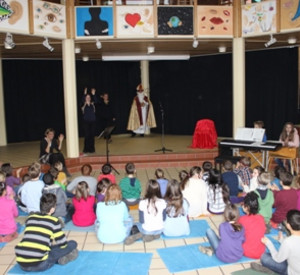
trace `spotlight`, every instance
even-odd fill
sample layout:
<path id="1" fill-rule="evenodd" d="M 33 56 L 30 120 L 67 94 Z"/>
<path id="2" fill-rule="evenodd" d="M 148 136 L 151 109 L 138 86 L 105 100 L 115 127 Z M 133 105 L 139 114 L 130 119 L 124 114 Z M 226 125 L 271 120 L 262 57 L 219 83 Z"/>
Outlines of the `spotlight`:
<path id="1" fill-rule="evenodd" d="M 147 49 L 147 54 L 151 54 L 155 52 L 155 47 L 153 46 L 148 46 Z"/>
<path id="2" fill-rule="evenodd" d="M 4 40 L 4 45 L 5 49 L 13 49 L 15 46 L 15 44 L 13 40 L 13 36 L 12 34 L 8 32 L 6 35 L 5 42 Z"/>
<path id="3" fill-rule="evenodd" d="M 193 48 L 197 48 L 199 44 L 199 42 L 195 37 L 192 44 Z"/>
<path id="4" fill-rule="evenodd" d="M 222 53 L 226 52 L 226 47 L 224 46 L 219 46 L 218 49 L 219 53 Z"/>
<path id="5" fill-rule="evenodd" d="M 89 57 L 88 56 L 84 56 L 83 55 L 82 60 L 85 62 L 89 61 Z"/>
<path id="6" fill-rule="evenodd" d="M 292 37 L 288 38 L 288 44 L 296 44 L 297 40 L 295 37 Z"/>
<path id="7" fill-rule="evenodd" d="M 50 52 L 53 52 L 54 50 L 54 48 L 50 45 L 47 37 L 44 37 L 45 40 L 44 40 L 42 44 L 43 44 L 43 46 L 47 48 Z"/>
<path id="8" fill-rule="evenodd" d="M 270 40 L 269 41 L 265 43 L 265 47 L 268 47 L 276 43 L 277 41 L 278 40 L 274 37 L 272 36 L 274 35 L 270 34 Z"/>
<path id="9" fill-rule="evenodd" d="M 78 54 L 81 52 L 81 48 L 79 47 L 75 47 L 75 53 Z"/>
<path id="10" fill-rule="evenodd" d="M 97 49 L 101 49 L 102 48 L 102 44 L 100 40 L 98 38 L 96 41 L 96 45 Z"/>

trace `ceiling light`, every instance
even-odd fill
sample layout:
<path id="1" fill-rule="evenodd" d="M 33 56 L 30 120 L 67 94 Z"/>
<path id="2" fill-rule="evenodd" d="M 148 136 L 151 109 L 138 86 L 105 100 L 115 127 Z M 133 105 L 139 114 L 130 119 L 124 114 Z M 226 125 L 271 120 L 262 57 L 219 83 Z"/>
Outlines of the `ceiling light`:
<path id="1" fill-rule="evenodd" d="M 292 37 L 288 38 L 288 44 L 296 44 L 297 40 L 295 37 Z"/>
<path id="2" fill-rule="evenodd" d="M 96 47 L 97 49 L 101 49 L 102 48 L 102 44 L 100 40 L 98 38 L 96 41 Z"/>
<path id="3" fill-rule="evenodd" d="M 222 53 L 226 52 L 226 47 L 224 46 L 219 46 L 218 49 L 219 53 Z"/>
<path id="4" fill-rule="evenodd" d="M 155 52 L 155 47 L 153 46 L 148 46 L 147 49 L 147 54 L 151 54 Z"/>
<path id="5" fill-rule="evenodd" d="M 88 56 L 84 56 L 83 55 L 82 60 L 85 62 L 89 61 L 89 57 Z"/>
<path id="6" fill-rule="evenodd" d="M 81 52 L 81 48 L 79 47 L 75 47 L 75 53 L 78 54 Z"/>
<path id="7" fill-rule="evenodd" d="M 4 40 L 4 45 L 5 49 L 13 49 L 15 46 L 15 44 L 13 40 L 13 36 L 12 34 L 8 32 L 6 35 L 5 42 Z"/>
<path id="8" fill-rule="evenodd" d="M 265 43 L 265 47 L 268 47 L 276 43 L 277 41 L 278 40 L 274 37 L 272 36 L 274 35 L 270 34 L 270 40 L 269 41 Z"/>
<path id="9" fill-rule="evenodd" d="M 192 44 L 193 48 L 197 48 L 199 44 L 199 42 L 195 37 Z"/>
<path id="10" fill-rule="evenodd" d="M 50 52 L 53 52 L 54 50 L 54 48 L 50 45 L 47 37 L 44 37 L 45 40 L 44 40 L 42 44 L 43 44 L 43 46 L 47 48 Z"/>
<path id="11" fill-rule="evenodd" d="M 105 55 L 106 54 L 102 55 L 102 60 L 105 61 L 131 61 L 150 60 L 186 60 L 190 59 L 190 55 L 187 54 L 183 55 L 107 55 L 109 54 Z"/>

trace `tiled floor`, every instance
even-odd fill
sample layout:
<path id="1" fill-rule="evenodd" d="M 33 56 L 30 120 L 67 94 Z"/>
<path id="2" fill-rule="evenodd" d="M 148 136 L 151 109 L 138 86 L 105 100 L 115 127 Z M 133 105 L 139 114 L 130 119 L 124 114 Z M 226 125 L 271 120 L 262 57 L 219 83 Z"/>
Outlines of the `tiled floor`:
<path id="1" fill-rule="evenodd" d="M 160 275 L 171 274 L 166 267 L 156 251 L 156 249 L 160 248 L 192 244 L 196 243 L 207 242 L 206 238 L 194 238 L 170 240 L 157 240 L 147 243 L 141 242 L 137 242 L 129 246 L 121 244 L 108 245 L 99 243 L 94 232 L 82 232 L 68 231 L 67 233 L 68 239 L 75 239 L 78 243 L 79 250 L 100 251 L 113 251 L 124 252 L 128 251 L 133 252 L 149 252 L 153 253 L 152 261 L 150 266 L 149 275 Z M 15 263 L 14 247 L 22 236 L 21 234 L 18 239 L 8 244 L 4 247 L 0 249 L 0 274 L 5 274 Z M 194 275 L 198 274 L 217 275 L 231 274 L 231 272 L 244 269 L 249 267 L 249 264 L 234 264 L 232 265 L 203 269 L 180 273 L 184 275 Z M 137 173 L 143 185 L 143 190 L 145 190 L 145 185 L 148 179 L 154 177 L 154 169 L 141 169 L 137 171 Z M 211 227 L 216 230 L 218 226 L 222 221 L 222 216 L 215 215 L 210 217 L 205 217 L 205 218 Z M 169 168 L 164 171 L 167 178 L 178 178 L 178 172 L 182 169 L 189 169 L 186 167 L 179 168 Z M 131 210 L 131 214 L 133 215 L 135 222 L 138 218 L 137 210 Z M 22 223 L 24 222 L 24 217 L 19 217 L 18 221 Z M 123 173 L 120 175 L 116 175 L 119 181 Z"/>

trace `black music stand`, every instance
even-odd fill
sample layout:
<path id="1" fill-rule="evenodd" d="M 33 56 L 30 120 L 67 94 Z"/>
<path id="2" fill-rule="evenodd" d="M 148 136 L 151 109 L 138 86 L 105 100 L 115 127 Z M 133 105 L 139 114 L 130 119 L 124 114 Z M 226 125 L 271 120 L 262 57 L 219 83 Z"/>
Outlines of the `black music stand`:
<path id="1" fill-rule="evenodd" d="M 160 101 L 159 103 L 161 114 L 161 128 L 162 126 L 161 140 L 162 148 L 160 149 L 155 150 L 155 152 L 163 152 L 165 154 L 166 150 L 168 152 L 172 152 L 172 150 L 165 148 L 164 143 L 164 135 L 165 137 L 164 132 L 164 110 L 162 105 Z"/>
<path id="2" fill-rule="evenodd" d="M 109 142 L 109 138 L 111 134 L 115 127 L 114 124 L 113 126 L 109 126 L 104 129 L 102 133 L 97 137 L 99 138 L 104 137 L 106 141 L 106 165 L 109 165 L 112 169 L 113 170 L 119 175 L 119 172 L 110 164 L 109 159 L 109 145 L 108 147 Z"/>

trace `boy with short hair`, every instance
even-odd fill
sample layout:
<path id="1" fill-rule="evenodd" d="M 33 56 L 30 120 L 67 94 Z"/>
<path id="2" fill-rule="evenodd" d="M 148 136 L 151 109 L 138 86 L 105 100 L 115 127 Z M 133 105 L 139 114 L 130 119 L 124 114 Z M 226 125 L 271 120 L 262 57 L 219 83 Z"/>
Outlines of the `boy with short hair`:
<path id="1" fill-rule="evenodd" d="M 126 204 L 127 206 L 134 205 L 138 204 L 140 200 L 141 190 L 141 185 L 140 181 L 136 177 L 136 169 L 134 164 L 132 163 L 127 163 L 125 167 L 125 170 L 127 174 L 127 177 L 125 177 L 121 180 L 119 185 L 121 189 L 122 193 L 123 200 Z"/>
<path id="2" fill-rule="evenodd" d="M 22 270 L 27 271 L 43 271 L 50 268 L 57 263 L 61 265 L 67 264 L 69 262 L 76 259 L 78 255 L 77 244 L 75 241 L 67 241 L 64 233 L 61 229 L 61 226 L 58 218 L 51 216 L 55 212 L 56 202 L 56 196 L 53 194 L 44 194 L 40 200 L 40 212 L 31 214 L 27 219 L 25 226 L 26 226 L 23 238 L 15 247 L 16 259 Z M 55 245 L 51 242 L 55 239 Z"/>
<path id="3" fill-rule="evenodd" d="M 261 258 L 261 264 L 257 263 L 251 263 L 251 268 L 255 270 L 263 272 L 267 274 L 275 273 L 282 274 L 296 275 L 300 274 L 300 264 L 299 266 L 300 258 L 300 211 L 296 210 L 290 210 L 287 214 L 287 221 L 286 226 L 292 235 L 284 239 L 282 233 L 280 235 L 280 239 L 281 245 L 278 252 L 275 248 L 272 242 L 266 237 L 262 238 L 262 242 L 269 248 L 270 253 L 264 253 Z"/>
<path id="4" fill-rule="evenodd" d="M 257 213 L 261 214 L 264 218 L 267 229 L 267 233 L 269 233 L 270 229 L 270 225 L 269 223 L 272 216 L 272 208 L 274 201 L 274 199 L 273 192 L 267 187 L 270 186 L 271 181 L 271 177 L 270 173 L 264 172 L 262 174 L 258 176 L 258 186 L 256 190 L 254 191 L 258 196 L 259 212 Z"/>
<path id="5" fill-rule="evenodd" d="M 291 173 L 287 171 L 280 173 L 280 183 L 283 189 L 282 190 L 278 190 L 278 189 L 275 185 L 271 186 L 272 191 L 273 189 L 274 199 L 274 203 L 273 207 L 276 208 L 275 212 L 274 212 L 270 221 L 272 227 L 277 228 L 278 228 L 278 225 L 284 221 L 286 217 L 288 211 L 293 209 L 297 209 L 297 205 L 298 197 L 297 192 L 295 189 L 291 188 L 292 180 L 293 182 L 293 177 Z"/>
<path id="6" fill-rule="evenodd" d="M 243 156 L 237 164 L 235 170 L 234 168 L 234 173 L 236 173 L 241 181 L 240 187 L 243 183 L 244 184 L 248 186 L 250 185 L 250 181 L 252 177 L 252 174 L 250 169 L 251 163 L 251 159 L 248 157 Z"/>
<path id="7" fill-rule="evenodd" d="M 41 179 L 40 181 L 41 166 L 38 162 L 34 162 L 30 167 L 29 166 L 28 173 L 31 179 L 29 181 L 25 182 L 23 186 L 19 189 L 19 193 L 21 194 L 21 203 L 25 206 L 21 209 L 29 213 L 32 212 L 39 212 L 40 210 L 40 199 L 42 195 L 42 191 L 44 187 L 44 183 Z"/>
<path id="8" fill-rule="evenodd" d="M 224 173 L 222 173 L 222 179 L 225 184 L 229 187 L 230 193 L 230 201 L 233 203 L 237 203 L 243 200 L 243 198 L 238 198 L 238 195 L 240 191 L 239 186 L 239 180 L 237 174 L 233 172 L 233 164 L 230 160 L 226 160 L 223 165 L 224 171 Z"/>

